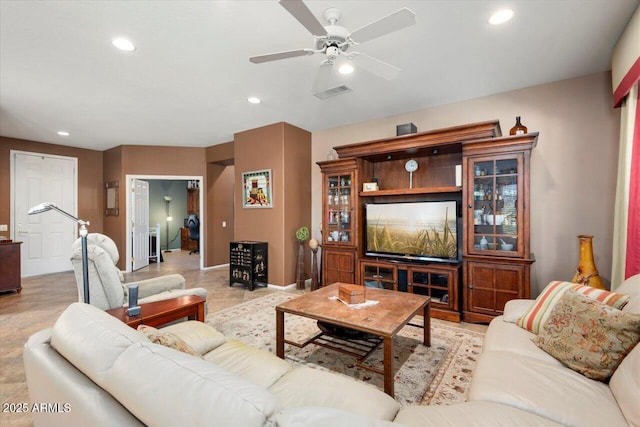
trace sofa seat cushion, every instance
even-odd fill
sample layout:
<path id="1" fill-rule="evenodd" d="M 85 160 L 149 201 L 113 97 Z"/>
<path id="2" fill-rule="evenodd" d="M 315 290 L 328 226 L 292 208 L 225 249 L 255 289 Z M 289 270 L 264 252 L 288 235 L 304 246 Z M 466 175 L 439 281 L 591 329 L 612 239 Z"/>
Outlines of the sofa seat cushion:
<path id="1" fill-rule="evenodd" d="M 457 427 L 461 426 L 470 427 L 558 427 L 562 425 L 550 420 L 526 411 L 497 403 L 475 401 L 452 405 L 422 406 L 410 406 L 402 408 L 393 422 L 409 427 Z"/>
<path id="2" fill-rule="evenodd" d="M 608 386 L 601 382 L 589 379 L 580 374 L 565 367 L 535 358 L 517 355 L 511 352 L 492 351 L 482 353 L 474 372 L 468 398 L 472 401 L 486 401 L 500 403 L 534 413 L 564 425 L 576 426 L 599 425 L 626 425 L 626 421 Z"/>
<path id="3" fill-rule="evenodd" d="M 392 421 L 400 408 L 399 403 L 385 393 L 373 386 L 353 379 L 343 375 L 327 371 L 305 367 L 297 367 L 287 373 L 269 388 L 284 407 L 316 406 L 327 407 L 348 411 L 377 419 Z"/>
<path id="4" fill-rule="evenodd" d="M 267 390 L 241 378 L 209 362 L 157 344 L 149 343 L 137 343 L 127 348 L 114 363 L 105 380 L 103 387 L 108 391 L 132 413 L 146 425 L 160 427 L 220 425 L 221 426 L 260 426 L 273 424 L 275 415 L 279 411 L 280 407 L 275 397 Z"/>
<path id="5" fill-rule="evenodd" d="M 483 340 L 483 352 L 498 351 L 510 352 L 514 353 L 514 357 L 525 356 L 542 360 L 552 365 L 559 366 L 563 365 L 552 356 L 543 351 L 531 341 L 536 335 L 512 323 L 505 322 L 501 315 L 492 320 Z"/>
<path id="6" fill-rule="evenodd" d="M 321 407 L 294 407 L 285 409 L 278 414 L 276 418 L 276 426 L 279 427 L 405 427 L 400 424 L 388 421 L 379 420 L 366 416 L 333 408 Z"/>
<path id="7" fill-rule="evenodd" d="M 100 384 L 105 374 L 111 367 L 114 362 L 130 345 L 140 342 L 149 342 L 148 338 L 102 310 L 94 306 L 82 303 L 73 303 L 61 314 L 52 329 L 51 344 L 60 354 L 96 383 Z"/>
<path id="8" fill-rule="evenodd" d="M 211 326 L 203 322 L 192 320 L 183 322 L 177 323 L 159 329 L 164 332 L 171 332 L 179 337 L 193 348 L 197 352 L 201 355 L 203 355 L 225 343 L 226 339 L 224 335 Z"/>
<path id="9" fill-rule="evenodd" d="M 228 340 L 222 345 L 204 355 L 204 359 L 257 385 L 267 388 L 279 379 L 286 373 L 292 369 L 291 364 L 267 351 L 250 346 L 236 340 Z"/>

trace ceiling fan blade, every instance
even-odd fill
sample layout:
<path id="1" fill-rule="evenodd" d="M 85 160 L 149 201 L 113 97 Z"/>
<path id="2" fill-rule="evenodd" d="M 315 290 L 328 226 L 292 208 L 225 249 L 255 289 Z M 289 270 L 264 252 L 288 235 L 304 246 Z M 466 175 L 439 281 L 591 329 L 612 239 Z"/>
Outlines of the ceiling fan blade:
<path id="1" fill-rule="evenodd" d="M 349 56 L 357 67 L 383 78 L 387 80 L 392 80 L 396 78 L 401 70 L 401 69 L 372 57 L 358 52 L 352 52 Z"/>
<path id="2" fill-rule="evenodd" d="M 327 33 L 324 27 L 312 13 L 303 1 L 299 0 L 280 0 L 279 3 L 299 22 L 312 34 L 315 36 L 326 36 Z"/>
<path id="3" fill-rule="evenodd" d="M 407 8 L 403 8 L 389 15 L 360 28 L 351 33 L 348 38 L 357 43 L 362 43 L 367 41 L 390 33 L 407 27 L 415 24 L 416 22 L 414 12 Z"/>
<path id="4" fill-rule="evenodd" d="M 249 58 L 250 62 L 255 63 L 260 63 L 278 60 L 296 57 L 303 56 L 312 55 L 315 51 L 312 49 L 296 49 L 298 50 L 293 50 L 274 53 L 255 56 Z"/>

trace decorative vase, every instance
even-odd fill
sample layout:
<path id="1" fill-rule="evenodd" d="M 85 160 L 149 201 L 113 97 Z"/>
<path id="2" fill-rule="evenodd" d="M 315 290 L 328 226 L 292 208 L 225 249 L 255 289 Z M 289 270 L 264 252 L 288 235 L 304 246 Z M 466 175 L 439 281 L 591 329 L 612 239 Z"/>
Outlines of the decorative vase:
<path id="1" fill-rule="evenodd" d="M 318 270 L 318 266 L 317 255 L 319 244 L 318 240 L 314 239 L 309 239 L 309 246 L 312 252 L 311 280 L 311 291 L 317 290 L 320 286 Z"/>
<path id="2" fill-rule="evenodd" d="M 520 116 L 517 116 L 515 125 L 510 129 L 510 135 L 517 135 L 526 134 L 528 130 L 526 126 L 522 125 Z"/>
<path id="3" fill-rule="evenodd" d="M 298 270 L 296 286 L 296 290 L 305 290 L 304 257 L 304 246 L 305 240 L 298 240 L 299 244 L 298 265 L 297 270 Z"/>
<path id="4" fill-rule="evenodd" d="M 591 235 L 578 235 L 580 256 L 578 265 L 574 276 L 572 282 L 600 289 L 606 290 L 595 264 L 592 244 L 593 236 Z"/>

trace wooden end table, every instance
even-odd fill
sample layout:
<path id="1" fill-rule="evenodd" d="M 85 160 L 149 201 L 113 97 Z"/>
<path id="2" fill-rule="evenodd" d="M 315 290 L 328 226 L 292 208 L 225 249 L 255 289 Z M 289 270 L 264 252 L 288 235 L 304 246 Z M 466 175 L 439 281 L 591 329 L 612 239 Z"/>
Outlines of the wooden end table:
<path id="1" fill-rule="evenodd" d="M 276 355 L 284 359 L 284 343 L 302 347 L 312 343 L 340 351 L 340 349 L 322 342 L 323 331 L 302 344 L 285 340 L 285 329 L 284 314 L 288 313 L 313 319 L 326 323 L 374 335 L 382 338 L 383 350 L 383 368 L 382 372 L 360 364 L 358 366 L 384 374 L 384 391 L 394 398 L 393 357 L 393 338 L 415 315 L 422 314 L 424 318 L 423 344 L 431 347 L 430 304 L 430 297 L 421 295 L 382 289 L 366 288 L 366 299 L 379 301 L 376 305 L 360 308 L 353 308 L 332 297 L 337 297 L 339 282 L 306 294 L 276 306 Z M 362 363 L 377 345 L 357 361 Z"/>
<path id="2" fill-rule="evenodd" d="M 205 307 L 206 299 L 202 297 L 190 295 L 164 300 L 141 304 L 141 311 L 139 315 L 129 317 L 126 313 L 128 307 L 123 307 L 105 311 L 135 329 L 142 324 L 156 327 L 186 317 L 191 320 L 205 321 Z"/>

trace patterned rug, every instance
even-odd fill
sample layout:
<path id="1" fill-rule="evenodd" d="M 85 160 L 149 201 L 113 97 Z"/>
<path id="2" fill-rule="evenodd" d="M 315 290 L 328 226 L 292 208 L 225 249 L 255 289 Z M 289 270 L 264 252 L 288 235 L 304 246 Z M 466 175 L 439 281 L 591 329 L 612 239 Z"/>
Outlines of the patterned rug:
<path id="1" fill-rule="evenodd" d="M 459 403 L 466 400 L 466 394 L 475 365 L 482 348 L 483 334 L 458 328 L 455 324 L 432 319 L 431 348 L 422 345 L 422 329 L 411 324 L 422 324 L 422 317 L 415 317 L 394 339 L 395 399 L 403 405 L 415 404 L 430 405 Z M 284 293 L 275 293 L 207 315 L 207 322 L 223 333 L 226 337 L 236 339 L 250 345 L 267 350 L 275 354 L 275 306 L 296 296 Z M 353 357 L 309 343 L 304 349 L 285 344 L 285 358 L 296 365 L 306 365 L 313 368 L 335 371 L 364 381 L 383 389 L 382 375 L 357 367 Z M 301 343 L 318 332 L 317 323 L 311 319 L 285 314 L 285 336 L 289 340 Z M 364 363 L 382 368 L 382 345 Z"/>

